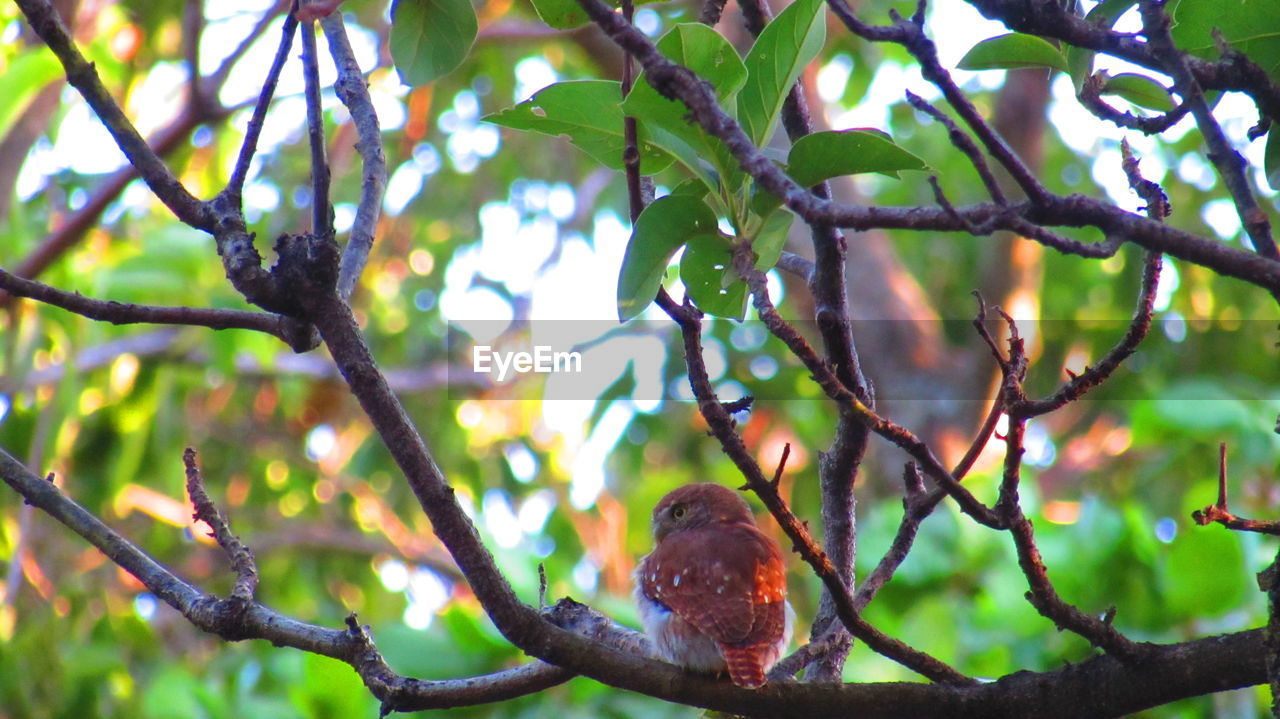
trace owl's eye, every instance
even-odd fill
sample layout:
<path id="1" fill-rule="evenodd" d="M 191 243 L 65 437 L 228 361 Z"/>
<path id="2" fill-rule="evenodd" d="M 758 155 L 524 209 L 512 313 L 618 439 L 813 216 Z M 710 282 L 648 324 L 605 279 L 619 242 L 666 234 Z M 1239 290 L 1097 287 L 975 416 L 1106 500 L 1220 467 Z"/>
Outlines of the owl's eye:
<path id="1" fill-rule="evenodd" d="M 687 511 L 685 507 L 681 506 L 677 506 L 672 509 L 672 517 L 677 520 L 682 519 L 686 515 Z"/>

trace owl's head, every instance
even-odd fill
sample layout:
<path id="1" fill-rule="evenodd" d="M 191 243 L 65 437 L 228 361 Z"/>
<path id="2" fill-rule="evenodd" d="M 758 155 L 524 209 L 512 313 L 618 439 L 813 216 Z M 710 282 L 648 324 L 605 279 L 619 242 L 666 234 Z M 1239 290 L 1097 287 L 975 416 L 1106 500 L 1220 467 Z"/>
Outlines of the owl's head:
<path id="1" fill-rule="evenodd" d="M 739 523 L 755 524 L 754 518 L 747 503 L 734 491 L 715 483 L 697 483 L 683 486 L 667 494 L 654 509 L 652 521 L 654 538 L 660 541 L 672 533 L 724 523 L 730 524 Z"/>

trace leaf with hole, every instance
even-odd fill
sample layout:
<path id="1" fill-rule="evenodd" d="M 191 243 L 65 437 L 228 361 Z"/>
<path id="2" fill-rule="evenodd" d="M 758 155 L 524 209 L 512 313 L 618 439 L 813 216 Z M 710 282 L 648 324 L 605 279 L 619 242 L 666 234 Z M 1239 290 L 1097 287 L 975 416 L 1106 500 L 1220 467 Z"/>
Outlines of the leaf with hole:
<path id="1" fill-rule="evenodd" d="M 485 121 L 514 129 L 537 132 L 548 135 L 564 137 L 608 168 L 619 170 L 624 168 L 622 159 L 625 142 L 623 131 L 623 115 L 619 106 L 620 82 L 599 80 L 585 80 L 557 83 L 544 88 L 525 101 L 513 107 L 484 117 Z M 652 174 L 671 165 L 671 157 L 642 134 L 639 140 L 642 174 Z"/>
<path id="2" fill-rule="evenodd" d="M 739 96 L 739 121 L 743 129 L 757 146 L 766 144 L 776 125 L 784 100 L 805 66 L 817 56 L 825 41 L 825 4 L 820 0 L 797 0 L 785 9 L 762 31 L 745 59 L 748 79 Z"/>
<path id="3" fill-rule="evenodd" d="M 746 283 L 738 277 L 732 266 L 732 255 L 728 239 L 719 233 L 715 232 L 695 235 L 689 239 L 680 263 L 680 276 L 690 297 L 698 308 L 710 315 L 740 320 L 745 316 L 747 289 Z"/>
<path id="4" fill-rule="evenodd" d="M 468 54 L 477 34 L 477 19 L 470 0 L 396 0 L 391 9 L 392 25 L 389 45 L 392 57 L 401 79 L 406 85 L 417 86 L 429 84 L 459 67 Z"/>
<path id="5" fill-rule="evenodd" d="M 984 40 L 970 49 L 957 65 L 961 69 L 974 71 L 981 70 L 1026 68 L 1031 67 L 1048 67 L 1064 71 L 1068 71 L 1068 64 L 1060 51 L 1047 41 L 1037 36 L 1018 33 L 1011 33 Z"/>
<path id="6" fill-rule="evenodd" d="M 665 196 L 656 200 L 645 208 L 637 219 L 625 252 L 620 272 L 617 294 L 619 320 L 624 322 L 640 314 L 656 297 L 665 270 L 675 252 L 695 235 L 717 232 L 717 220 L 715 214 L 705 202 L 695 197 L 683 194 Z"/>
<path id="7" fill-rule="evenodd" d="M 875 130 L 858 129 L 854 130 L 817 132 L 801 138 L 793 145 L 788 157 L 787 171 L 801 186 L 811 186 L 829 178 L 846 175 L 873 172 L 897 178 L 900 170 L 928 170 L 927 166 L 922 159 L 896 145 L 882 133 Z"/>
<path id="8" fill-rule="evenodd" d="M 735 173 L 736 168 L 722 142 L 710 135 L 687 119 L 688 109 L 683 103 L 664 97 L 650 84 L 647 73 L 642 75 L 622 105 L 623 112 L 635 118 L 648 129 L 649 137 L 714 190 L 723 176 Z M 685 23 L 674 27 L 659 39 L 657 47 L 666 57 L 693 71 L 712 85 L 719 103 L 730 115 L 734 113 L 734 98 L 747 79 L 747 73 L 742 61 L 727 40 L 713 29 L 699 23 Z"/>

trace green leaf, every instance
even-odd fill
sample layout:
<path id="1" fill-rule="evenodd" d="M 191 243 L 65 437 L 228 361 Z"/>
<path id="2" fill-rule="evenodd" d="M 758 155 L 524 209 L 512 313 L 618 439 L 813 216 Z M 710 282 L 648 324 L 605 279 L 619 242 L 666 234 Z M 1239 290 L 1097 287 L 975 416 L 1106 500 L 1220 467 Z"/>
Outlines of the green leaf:
<path id="1" fill-rule="evenodd" d="M 1077 93 L 1081 91 L 1085 82 L 1092 74 L 1096 51 L 1071 45 L 1065 45 L 1064 54 L 1067 61 L 1068 69 Z M 1085 18 L 1086 22 L 1109 30 L 1123 14 L 1136 3 L 1136 0 L 1104 0 L 1088 12 Z"/>
<path id="2" fill-rule="evenodd" d="M 550 27 L 558 29 L 570 29 L 578 27 L 587 23 L 589 18 L 579 3 L 575 0 L 532 0 L 533 6 L 539 17 Z"/>
<path id="3" fill-rule="evenodd" d="M 558 83 L 544 88 L 525 101 L 513 107 L 484 117 L 485 121 L 511 128 L 564 137 L 605 166 L 617 170 L 623 169 L 622 155 L 625 146 L 622 111 L 619 106 L 620 84 L 614 81 L 586 80 Z M 642 131 L 639 142 L 642 174 L 654 174 L 670 165 L 672 159 L 649 140 Z"/>
<path id="4" fill-rule="evenodd" d="M 406 84 L 416 86 L 428 84 L 451 72 L 461 64 L 468 54 L 477 34 L 477 19 L 470 0 L 396 0 L 391 7 L 392 23 L 390 42 L 390 51 L 401 80 Z"/>
<path id="5" fill-rule="evenodd" d="M 1273 126 L 1268 135 L 1264 153 L 1264 169 L 1267 181 L 1271 189 L 1280 191 L 1280 132 Z"/>
<path id="6" fill-rule="evenodd" d="M 757 270 L 766 272 L 774 267 L 778 261 L 787 239 L 789 231 L 794 219 L 794 215 L 786 210 L 777 210 L 766 217 L 760 230 L 752 243 L 752 248 L 758 257 L 755 264 Z"/>
<path id="7" fill-rule="evenodd" d="M 687 119 L 688 110 L 683 103 L 665 98 L 648 81 L 647 74 L 643 74 L 621 106 L 624 114 L 637 118 L 652 141 L 673 156 L 713 191 L 719 183 L 719 178 L 731 172 L 734 165 L 726 162 L 728 154 L 720 140 L 711 136 Z M 734 97 L 747 80 L 747 70 L 733 48 L 717 31 L 698 23 L 687 23 L 675 26 L 658 40 L 657 47 L 665 56 L 695 72 L 715 88 L 717 100 L 731 115 L 734 110 Z"/>
<path id="8" fill-rule="evenodd" d="M 805 66 L 816 57 L 825 40 L 825 6 L 822 0 L 797 0 L 780 13 L 761 33 L 746 57 L 745 63 L 748 74 L 747 82 L 740 95 L 739 121 L 747 135 L 758 145 L 764 145 L 772 134 L 786 96 Z"/>
<path id="9" fill-rule="evenodd" d="M 920 158 L 902 149 L 876 130 L 856 130 L 819 132 L 802 137 L 793 145 L 788 158 L 788 172 L 801 186 L 810 186 L 832 177 L 861 173 L 874 172 L 897 178 L 899 170 L 926 170 L 927 166 Z"/>
<path id="10" fill-rule="evenodd" d="M 746 283 L 738 278 L 732 266 L 732 254 L 728 238 L 716 232 L 699 234 L 689 238 L 680 266 L 680 276 L 690 297 L 698 308 L 711 315 L 740 320 L 745 316 L 747 289 Z"/>
<path id="11" fill-rule="evenodd" d="M 1174 20 L 1172 35 L 1177 46 L 1198 56 L 1215 59 L 1220 56 L 1213 38 L 1214 29 L 1220 31 L 1224 39 L 1236 50 L 1243 53 L 1265 70 L 1273 80 L 1280 81 L 1280 3 L 1275 0 L 1233 0 L 1229 2 L 1207 2 L 1196 0 L 1179 3 L 1170 11 Z"/>
<path id="12" fill-rule="evenodd" d="M 669 195 L 658 199 L 645 208 L 637 220 L 626 250 L 620 272 L 617 295 L 619 319 L 624 322 L 640 314 L 655 298 L 668 263 L 676 251 L 695 235 L 715 232 L 717 227 L 716 215 L 702 200 L 688 195 Z"/>
<path id="13" fill-rule="evenodd" d="M 1068 71 L 1068 64 L 1060 51 L 1046 40 L 1036 36 L 1017 33 L 1011 33 L 984 40 L 970 49 L 958 64 L 959 69 L 970 70 L 1011 69 L 1033 67 L 1048 67 L 1064 71 Z"/>
<path id="14" fill-rule="evenodd" d="M 1131 73 L 1123 73 L 1108 78 L 1102 90 L 1103 94 L 1116 95 L 1137 106 L 1161 112 L 1170 112 L 1174 107 L 1169 91 L 1161 84 L 1145 76 Z"/>

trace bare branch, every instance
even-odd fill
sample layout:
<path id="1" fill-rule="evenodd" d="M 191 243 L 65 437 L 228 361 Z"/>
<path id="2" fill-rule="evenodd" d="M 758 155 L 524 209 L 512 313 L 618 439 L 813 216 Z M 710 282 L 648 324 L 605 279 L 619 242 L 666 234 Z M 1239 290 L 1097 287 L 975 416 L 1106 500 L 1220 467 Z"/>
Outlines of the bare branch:
<path id="1" fill-rule="evenodd" d="M 198 628 L 228 640 L 264 639 L 278 646 L 287 646 L 327 656 L 351 664 L 377 698 L 422 708 L 431 708 L 488 703 L 539 691 L 571 678 L 571 673 L 539 662 L 484 677 L 441 681 L 423 681 L 397 676 L 383 661 L 362 628 L 341 630 L 306 624 L 239 595 L 223 600 L 188 584 L 59 491 L 54 484 L 28 471 L 23 465 L 0 448 L 0 477 L 25 499 L 95 546 L 145 585 L 155 595 L 179 612 Z"/>
<path id="2" fill-rule="evenodd" d="M 905 94 L 911 106 L 935 119 L 947 129 L 950 140 L 970 161 L 991 198 L 999 205 L 1006 205 L 1007 201 L 985 158 L 970 138 L 945 114 L 916 94 L 909 91 Z"/>
<path id="3" fill-rule="evenodd" d="M 330 198 L 330 173 L 326 155 L 323 114 L 319 81 L 318 56 L 314 22 L 302 23 L 302 61 L 305 83 L 306 113 L 311 160 L 312 195 L 311 199 L 312 217 L 312 232 L 320 237 L 333 237 L 333 210 Z"/>
<path id="4" fill-rule="evenodd" d="M 1026 417 L 1034 417 L 1054 411 L 1082 396 L 1089 390 L 1105 381 L 1138 347 L 1150 330 L 1163 259 L 1159 253 L 1149 252 L 1145 255 L 1140 289 L 1134 313 L 1126 332 L 1114 347 L 1105 354 L 1095 365 L 1076 375 L 1053 395 L 1042 400 L 1022 402 L 1015 412 Z M 1122 164 L 1130 185 L 1147 203 L 1147 211 L 1153 218 L 1161 220 L 1170 214 L 1168 198 L 1158 184 L 1144 179 L 1139 171 L 1137 160 L 1131 153 L 1127 143 L 1122 143 Z"/>
<path id="5" fill-rule="evenodd" d="M 226 309 L 138 305 L 93 299 L 74 293 L 66 292 L 32 280 L 27 280 L 0 269 L 0 288 L 14 296 L 28 298 L 58 307 L 92 319 L 119 325 L 140 323 L 202 326 L 217 330 L 228 329 L 247 329 L 262 332 L 276 337 L 298 352 L 304 352 L 316 346 L 316 338 L 308 327 L 291 318 L 276 314 Z"/>
<path id="6" fill-rule="evenodd" d="M 1104 74 L 1098 73 L 1086 79 L 1077 98 L 1084 107 L 1101 119 L 1109 121 L 1122 128 L 1135 129 L 1149 135 L 1156 134 L 1167 130 L 1188 114 L 1192 105 L 1183 102 L 1170 111 L 1154 117 L 1141 117 L 1128 112 L 1119 111 L 1102 100 L 1101 94 L 1106 78 Z"/>
<path id="7" fill-rule="evenodd" d="M 815 271 L 815 264 L 810 260 L 800 255 L 787 251 L 783 251 L 776 266 L 778 269 L 788 272 L 806 282 L 811 282 Z"/>
<path id="8" fill-rule="evenodd" d="M 834 375 L 799 333 L 779 316 L 768 296 L 767 283 L 763 274 L 754 268 L 753 259 L 745 246 L 739 246 L 734 253 L 734 269 L 746 281 L 757 311 L 767 328 L 786 345 L 810 372 L 814 381 L 828 397 L 836 402 L 842 411 L 868 427 L 873 432 L 895 444 L 916 459 L 929 475 L 955 499 L 963 511 L 980 523 L 993 528 L 1002 528 L 1001 520 L 991 509 L 980 502 L 945 469 L 929 447 L 909 431 L 879 416 L 856 397 Z"/>
<path id="9" fill-rule="evenodd" d="M 1228 505 L 1227 472 L 1227 446 L 1224 441 L 1219 447 L 1218 498 L 1215 504 L 1207 506 L 1202 510 L 1197 510 L 1192 513 L 1193 520 L 1202 527 L 1211 523 L 1218 523 L 1229 529 L 1240 531 L 1248 531 L 1271 535 L 1280 536 L 1280 520 L 1257 520 L 1239 517 L 1230 512 Z"/>
<path id="10" fill-rule="evenodd" d="M 292 14 L 288 14 L 282 26 L 281 39 L 272 62 L 264 78 L 262 89 L 247 127 L 244 139 L 230 178 L 222 194 L 230 199 L 230 203 L 237 211 L 241 206 L 242 192 L 271 100 L 274 95 L 280 74 L 287 59 L 297 27 L 297 20 Z"/>
<path id="11" fill-rule="evenodd" d="M 341 13 L 332 13 L 321 21 L 338 74 L 334 90 L 350 113 L 358 138 L 356 148 L 362 160 L 361 196 L 340 265 L 338 285 L 339 294 L 344 300 L 349 300 L 363 271 L 373 244 L 387 178 L 386 162 L 378 120 L 368 90 L 368 85 L 356 60 L 348 39 Z"/>
<path id="12" fill-rule="evenodd" d="M 1040 614 L 1054 622 L 1057 627 L 1069 630 L 1124 661 L 1134 661 L 1143 658 L 1153 645 L 1133 642 L 1118 631 L 1110 621 L 1086 614 L 1060 597 L 1049 578 L 1047 570 L 1035 541 L 1032 523 L 1024 514 L 1018 501 L 1027 417 L 1015 410 L 1025 400 L 1021 383 L 1028 364 L 1024 343 L 1011 316 L 1001 312 L 1010 331 L 1008 359 L 999 362 L 1003 380 L 1002 387 L 1003 403 L 1009 407 L 1004 468 L 996 509 L 1003 519 L 1012 536 L 1020 567 L 1029 584 L 1028 600 Z"/>
<path id="13" fill-rule="evenodd" d="M 1171 21 L 1164 10 L 1164 4 L 1149 0 L 1140 0 L 1139 6 L 1143 20 L 1143 32 L 1147 36 L 1153 56 L 1162 63 L 1164 71 L 1173 77 L 1176 89 L 1194 117 L 1208 147 L 1207 155 L 1218 171 L 1234 202 L 1243 225 L 1257 253 L 1272 260 L 1280 259 L 1280 253 L 1272 236 L 1270 221 L 1265 211 L 1258 205 L 1253 187 L 1246 172 L 1247 162 L 1230 144 L 1213 114 L 1195 77 L 1185 59 L 1185 54 L 1176 48 L 1169 31 Z"/>
<path id="14" fill-rule="evenodd" d="M 253 600 L 259 577 L 253 553 L 230 530 L 228 522 L 221 514 L 206 492 L 194 449 L 189 447 L 184 452 L 183 459 L 186 476 L 186 488 L 195 510 L 193 517 L 196 521 L 202 521 L 211 528 L 210 534 L 226 554 L 237 577 L 231 597 L 247 602 Z"/>

